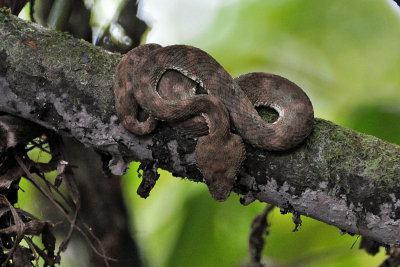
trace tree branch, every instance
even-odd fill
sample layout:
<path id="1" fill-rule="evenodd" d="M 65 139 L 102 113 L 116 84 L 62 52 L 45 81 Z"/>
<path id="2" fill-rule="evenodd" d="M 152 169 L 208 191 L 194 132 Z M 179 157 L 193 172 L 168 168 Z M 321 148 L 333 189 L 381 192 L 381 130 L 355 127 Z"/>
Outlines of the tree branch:
<path id="1" fill-rule="evenodd" d="M 154 134 L 142 137 L 131 134 L 120 125 L 115 113 L 112 85 L 113 73 L 122 55 L 110 53 L 67 35 L 46 29 L 11 16 L 4 9 L 0 14 L 0 111 L 25 118 L 61 134 L 74 137 L 80 142 L 110 155 L 110 169 L 116 174 L 122 173 L 130 160 L 155 162 L 156 166 L 170 171 L 175 175 L 198 181 L 204 180 L 195 165 L 194 156 L 195 140 L 183 138 L 167 124 L 162 123 Z M 315 119 L 314 130 L 307 140 L 293 150 L 282 152 L 267 152 L 246 145 L 247 157 L 239 174 L 235 192 L 245 195 L 243 203 L 248 203 L 255 199 L 276 205 L 285 211 L 297 212 L 338 227 L 346 232 L 364 235 L 383 244 L 400 246 L 400 147 L 370 136 L 350 130 L 321 119 Z"/>

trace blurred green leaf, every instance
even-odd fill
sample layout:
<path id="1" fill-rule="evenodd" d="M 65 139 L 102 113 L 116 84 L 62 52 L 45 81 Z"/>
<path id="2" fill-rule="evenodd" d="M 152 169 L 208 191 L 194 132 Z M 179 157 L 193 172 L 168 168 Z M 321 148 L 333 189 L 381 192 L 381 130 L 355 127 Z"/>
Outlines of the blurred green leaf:
<path id="1" fill-rule="evenodd" d="M 400 107 L 399 103 L 391 105 L 379 105 L 375 104 L 358 106 L 354 107 L 351 111 L 351 113 L 345 125 L 346 126 L 368 134 L 370 134 L 393 143 L 400 144 Z"/>

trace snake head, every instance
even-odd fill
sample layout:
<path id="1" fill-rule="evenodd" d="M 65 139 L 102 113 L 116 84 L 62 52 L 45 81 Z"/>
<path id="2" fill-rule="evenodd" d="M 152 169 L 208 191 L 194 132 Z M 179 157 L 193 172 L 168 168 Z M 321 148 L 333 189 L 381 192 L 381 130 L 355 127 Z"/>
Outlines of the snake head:
<path id="1" fill-rule="evenodd" d="M 236 175 L 245 157 L 245 150 L 244 145 L 240 136 L 234 134 L 230 134 L 227 139 L 216 138 L 210 135 L 199 137 L 195 154 L 197 166 L 203 175 L 209 190 L 213 198 L 218 201 L 225 201 L 229 196 L 234 186 Z"/>

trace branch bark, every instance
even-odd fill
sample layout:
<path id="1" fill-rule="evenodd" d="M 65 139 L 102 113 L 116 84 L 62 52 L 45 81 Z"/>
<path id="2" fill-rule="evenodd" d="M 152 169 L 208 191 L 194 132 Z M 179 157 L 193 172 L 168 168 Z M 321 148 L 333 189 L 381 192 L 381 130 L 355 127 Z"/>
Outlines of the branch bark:
<path id="1" fill-rule="evenodd" d="M 113 54 L 67 35 L 46 29 L 11 16 L 4 9 L 0 14 L 0 111 L 27 119 L 66 136 L 73 137 L 82 143 L 110 155 L 110 169 L 115 174 L 121 174 L 131 160 L 154 162 L 157 167 L 171 171 L 175 176 L 186 177 L 194 181 L 204 181 L 195 165 L 194 156 L 195 140 L 183 138 L 167 124 L 162 123 L 154 134 L 142 137 L 131 134 L 120 125 L 115 113 L 112 85 L 114 71 L 122 55 Z M 315 119 L 314 130 L 307 140 L 297 147 L 286 152 L 271 152 L 259 150 L 246 144 L 247 157 L 239 173 L 235 192 L 245 195 L 243 205 L 255 199 L 273 204 L 289 212 L 296 212 L 336 226 L 344 232 L 364 235 L 382 244 L 400 246 L 400 147 L 377 138 L 350 130 L 321 119 Z"/>

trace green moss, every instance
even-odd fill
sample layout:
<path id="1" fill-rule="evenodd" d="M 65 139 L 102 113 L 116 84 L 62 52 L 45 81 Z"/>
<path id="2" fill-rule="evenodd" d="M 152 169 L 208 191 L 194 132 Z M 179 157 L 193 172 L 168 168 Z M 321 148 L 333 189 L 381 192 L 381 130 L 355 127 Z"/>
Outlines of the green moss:
<path id="1" fill-rule="evenodd" d="M 120 59 L 121 55 L 117 54 L 112 54 L 87 42 L 73 38 L 70 34 L 42 27 L 22 20 L 14 16 L 3 10 L 0 14 L 0 18 L 1 28 L 7 30 L 0 43 L 0 49 L 6 52 L 8 63 L 19 73 L 27 74 L 32 77 L 37 77 L 53 84 L 55 88 L 62 88 L 62 91 L 53 92 L 60 97 L 67 92 L 69 96 L 73 96 L 70 101 L 72 105 L 73 98 L 80 99 L 80 104 L 85 106 L 90 109 L 95 101 L 101 107 L 93 110 L 94 114 L 101 113 L 100 117 L 106 119 L 111 116 L 113 101 L 112 89 L 113 74 Z M 67 84 L 70 86 L 63 86 Z"/>
<path id="2" fill-rule="evenodd" d="M 2 21 L 6 19 L 8 19 L 9 15 L 11 15 L 11 10 L 10 8 L 2 7 L 4 8 L 0 8 L 0 21 Z"/>
<path id="3" fill-rule="evenodd" d="M 320 119 L 316 119 L 313 132 L 302 145 L 292 151 L 281 153 L 278 159 L 269 159 L 269 164 L 280 166 L 279 172 L 283 179 L 296 189 L 296 193 L 300 194 L 308 188 L 315 190 L 321 190 L 320 183 L 324 181 L 329 185 L 324 189 L 328 194 L 340 197 L 345 196 L 348 202 L 367 210 L 375 214 L 379 213 L 379 205 L 390 200 L 389 194 L 393 194 L 400 199 L 399 185 L 400 181 L 400 150 L 398 146 L 385 142 L 375 137 L 359 133 Z M 286 162 L 295 167 L 295 174 L 292 168 L 281 164 Z M 268 172 L 268 176 L 274 176 Z"/>

